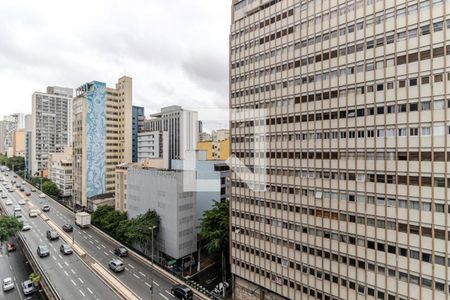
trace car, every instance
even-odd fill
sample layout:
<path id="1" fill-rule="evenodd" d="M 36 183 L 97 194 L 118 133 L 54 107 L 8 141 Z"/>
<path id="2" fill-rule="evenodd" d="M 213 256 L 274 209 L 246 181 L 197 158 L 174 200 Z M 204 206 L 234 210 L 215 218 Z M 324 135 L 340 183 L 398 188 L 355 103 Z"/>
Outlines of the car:
<path id="1" fill-rule="evenodd" d="M 36 192 L 36 188 L 31 188 L 31 192 Z"/>
<path id="2" fill-rule="evenodd" d="M 25 192 L 26 197 L 27 196 L 31 196 L 31 192 Z"/>
<path id="3" fill-rule="evenodd" d="M 42 208 L 43 211 L 45 212 L 49 212 L 50 210 L 50 209 L 49 205 L 44 205 Z"/>
<path id="4" fill-rule="evenodd" d="M 14 217 L 19 218 L 23 217 L 22 216 L 22 212 L 20 211 L 14 211 Z"/>
<path id="5" fill-rule="evenodd" d="M 50 255 L 50 252 L 47 246 L 43 245 L 39 245 L 37 248 L 37 253 L 39 257 L 45 257 Z"/>
<path id="6" fill-rule="evenodd" d="M 188 286 L 179 284 L 172 287 L 171 290 L 172 295 L 179 299 L 188 300 L 192 300 L 193 298 L 193 293 L 191 289 Z"/>
<path id="7" fill-rule="evenodd" d="M 25 191 L 25 188 L 24 187 L 20 187 L 20 191 L 23 192 Z"/>
<path id="8" fill-rule="evenodd" d="M 14 189 L 11 187 L 9 187 L 8 190 L 8 192 L 14 192 Z"/>
<path id="9" fill-rule="evenodd" d="M 21 200 L 18 201 L 18 204 L 20 205 L 24 205 L 27 203 L 25 201 L 21 199 Z"/>
<path id="10" fill-rule="evenodd" d="M 2 288 L 4 292 L 9 291 L 13 289 L 14 289 L 14 282 L 11 277 L 6 277 L 8 278 L 4 278 L 3 281 Z"/>
<path id="11" fill-rule="evenodd" d="M 30 215 L 28 216 L 33 218 L 38 216 L 38 212 L 35 210 L 30 210 L 29 214 Z"/>
<path id="12" fill-rule="evenodd" d="M 34 285 L 31 280 L 27 280 L 23 282 L 22 281 L 21 287 L 22 285 L 22 290 L 24 295 L 29 295 L 35 292 L 36 290 L 36 289 Z"/>
<path id="13" fill-rule="evenodd" d="M 8 242 L 7 245 L 7 250 L 8 252 L 12 252 L 16 251 L 16 245 L 12 242 Z"/>
<path id="14" fill-rule="evenodd" d="M 11 181 L 11 184 L 15 184 L 16 182 L 13 178 Z"/>
<path id="15" fill-rule="evenodd" d="M 25 223 L 24 222 L 22 229 L 22 231 L 26 231 L 31 230 L 31 226 L 29 224 Z"/>
<path id="16" fill-rule="evenodd" d="M 21 188 L 21 185 L 20 184 L 16 184 L 15 188 L 16 187 L 17 188 Z"/>
<path id="17" fill-rule="evenodd" d="M 114 259 L 110 261 L 108 265 L 111 270 L 117 273 L 117 272 L 121 272 L 125 270 L 125 269 L 124 265 L 122 261 L 118 259 Z"/>
<path id="18" fill-rule="evenodd" d="M 71 246 L 67 244 L 62 244 L 60 247 L 60 252 L 64 255 L 69 255 L 73 253 L 73 250 Z"/>
<path id="19" fill-rule="evenodd" d="M 38 196 L 41 198 L 45 198 L 47 196 L 43 193 L 42 193 Z"/>
<path id="20" fill-rule="evenodd" d="M 114 249 L 114 252 L 117 256 L 122 257 L 127 257 L 128 255 L 128 250 L 124 247 L 118 247 Z"/>
<path id="21" fill-rule="evenodd" d="M 6 194 L 2 194 L 1 198 L 3 199 L 7 199 L 8 198 Z"/>
<path id="22" fill-rule="evenodd" d="M 14 175 L 14 178 L 17 178 L 17 175 Z"/>
<path id="23" fill-rule="evenodd" d="M 12 205 L 12 201 L 8 199 L 5 203 L 5 204 L 9 206 L 10 205 Z"/>
<path id="24" fill-rule="evenodd" d="M 52 230 L 47 230 L 46 234 L 47 238 L 51 241 L 55 240 L 59 240 L 59 235 L 56 231 Z"/>
<path id="25" fill-rule="evenodd" d="M 62 229 L 66 232 L 72 232 L 73 230 L 73 226 L 69 224 L 64 224 L 62 227 Z"/>
<path id="26" fill-rule="evenodd" d="M 27 183 L 24 181 L 22 181 L 22 185 L 25 185 Z"/>
<path id="27" fill-rule="evenodd" d="M 224 290 L 225 288 L 225 290 L 229 288 L 229 283 L 225 282 L 219 282 L 221 283 L 217 284 L 213 291 L 216 295 L 223 295 Z"/>

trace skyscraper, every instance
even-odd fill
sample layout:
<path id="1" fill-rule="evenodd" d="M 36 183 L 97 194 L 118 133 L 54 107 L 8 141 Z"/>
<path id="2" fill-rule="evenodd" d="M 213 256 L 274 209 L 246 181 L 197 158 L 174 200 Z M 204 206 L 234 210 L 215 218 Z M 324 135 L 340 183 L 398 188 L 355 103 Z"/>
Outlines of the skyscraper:
<path id="1" fill-rule="evenodd" d="M 48 153 L 62 152 L 65 146 L 71 144 L 72 112 L 72 105 L 73 89 L 57 87 L 47 87 L 46 93 L 38 92 L 33 93 L 32 98 L 31 143 L 31 169 L 33 177 L 37 173 L 42 174 L 47 168 Z"/>
<path id="2" fill-rule="evenodd" d="M 231 258 L 235 299 L 449 299 L 448 194 L 449 180 L 447 163 L 449 124 L 447 91 L 450 78 L 448 63 L 450 32 L 450 1 L 406 1 L 360 0 L 350 1 L 244 0 L 233 1 L 230 43 L 230 109 L 264 109 L 268 114 L 265 121 L 267 132 L 261 138 L 267 145 L 267 180 L 265 192 L 254 191 L 233 172 L 231 176 Z M 256 122 L 231 122 L 231 152 L 252 169 L 257 158 L 254 150 L 256 143 L 250 136 Z"/>
<path id="3" fill-rule="evenodd" d="M 115 187 L 115 166 L 124 163 L 132 163 L 132 78 L 123 75 L 114 88 L 108 88 L 105 83 L 94 81 L 85 84 L 76 90 L 73 106 L 74 119 L 73 138 L 73 199 L 77 205 L 92 208 L 92 202 L 88 199 L 104 194 L 113 194 Z"/>
<path id="4" fill-rule="evenodd" d="M 132 106 L 132 158 L 132 162 L 137 162 L 138 160 L 138 133 L 142 131 L 144 127 L 144 123 L 145 117 L 144 107 L 134 106 Z"/>

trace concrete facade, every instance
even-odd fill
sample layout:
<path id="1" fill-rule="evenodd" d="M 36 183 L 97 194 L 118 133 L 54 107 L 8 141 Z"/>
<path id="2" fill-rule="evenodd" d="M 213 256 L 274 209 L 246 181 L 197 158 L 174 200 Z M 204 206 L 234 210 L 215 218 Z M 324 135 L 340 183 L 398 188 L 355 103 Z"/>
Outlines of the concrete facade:
<path id="1" fill-rule="evenodd" d="M 137 162 L 138 160 L 138 133 L 144 130 L 144 128 L 145 112 L 144 107 L 134 106 L 132 106 L 132 133 L 133 137 L 132 144 L 132 162 Z"/>
<path id="2" fill-rule="evenodd" d="M 68 197 L 72 195 L 73 183 L 73 152 L 72 147 L 66 147 L 62 153 L 50 153 L 48 161 L 48 178 L 54 182 L 58 187 L 61 192 L 61 197 Z"/>

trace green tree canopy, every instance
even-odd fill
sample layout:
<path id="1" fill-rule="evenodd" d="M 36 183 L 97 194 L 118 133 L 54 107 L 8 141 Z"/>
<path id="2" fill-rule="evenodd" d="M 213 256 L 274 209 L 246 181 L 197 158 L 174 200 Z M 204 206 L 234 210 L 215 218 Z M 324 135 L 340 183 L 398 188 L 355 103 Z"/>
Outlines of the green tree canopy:
<path id="1" fill-rule="evenodd" d="M 60 195 L 60 191 L 55 183 L 50 180 L 46 180 L 48 181 L 43 182 L 42 188 L 42 192 L 43 192 L 48 195 L 54 197 L 56 197 Z"/>
<path id="2" fill-rule="evenodd" d="M 115 211 L 114 207 L 106 205 L 100 205 L 94 212 L 91 216 L 92 223 L 108 233 L 113 236 L 115 236 L 115 233 L 121 221 L 126 221 L 127 217 L 126 213 Z"/>
<path id="3" fill-rule="evenodd" d="M 152 237 L 152 228 L 154 228 L 153 236 L 156 237 L 160 223 L 160 218 L 157 213 L 153 210 L 149 210 L 144 214 L 138 216 L 138 217 L 128 220 L 121 221 L 116 231 L 117 237 L 121 240 L 126 244 L 131 245 L 134 243 L 138 243 L 144 245 L 151 241 Z"/>
<path id="4" fill-rule="evenodd" d="M 11 237 L 15 235 L 22 229 L 23 225 L 23 223 L 13 216 L 0 216 L 0 242 L 4 242 L 10 238 Z"/>
<path id="5" fill-rule="evenodd" d="M 203 239 L 206 243 L 205 246 L 209 253 L 227 253 L 229 248 L 229 201 L 219 202 L 215 201 L 212 209 L 208 210 L 203 213 L 203 217 L 201 221 L 201 229 L 200 234 Z"/>
<path id="6" fill-rule="evenodd" d="M 24 174 L 25 166 L 25 161 L 24 157 L 20 157 L 16 156 L 8 158 L 8 157 L 4 155 L 0 155 L 0 165 L 4 165 L 8 167 L 10 170 L 14 170 L 15 172 L 21 176 L 25 175 Z"/>

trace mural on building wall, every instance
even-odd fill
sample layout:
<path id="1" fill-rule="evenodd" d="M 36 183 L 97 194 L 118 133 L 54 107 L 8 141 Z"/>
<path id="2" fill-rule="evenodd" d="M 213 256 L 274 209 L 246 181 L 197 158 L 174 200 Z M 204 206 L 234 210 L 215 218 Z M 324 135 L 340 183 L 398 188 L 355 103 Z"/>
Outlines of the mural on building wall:
<path id="1" fill-rule="evenodd" d="M 87 127 L 86 156 L 87 162 L 87 175 L 86 180 L 87 188 L 86 190 L 88 198 L 97 195 L 105 193 L 106 189 L 106 164 L 105 160 L 106 117 L 106 84 L 100 82 L 94 81 L 92 87 L 86 92 L 87 102 L 87 117 L 86 121 Z"/>

